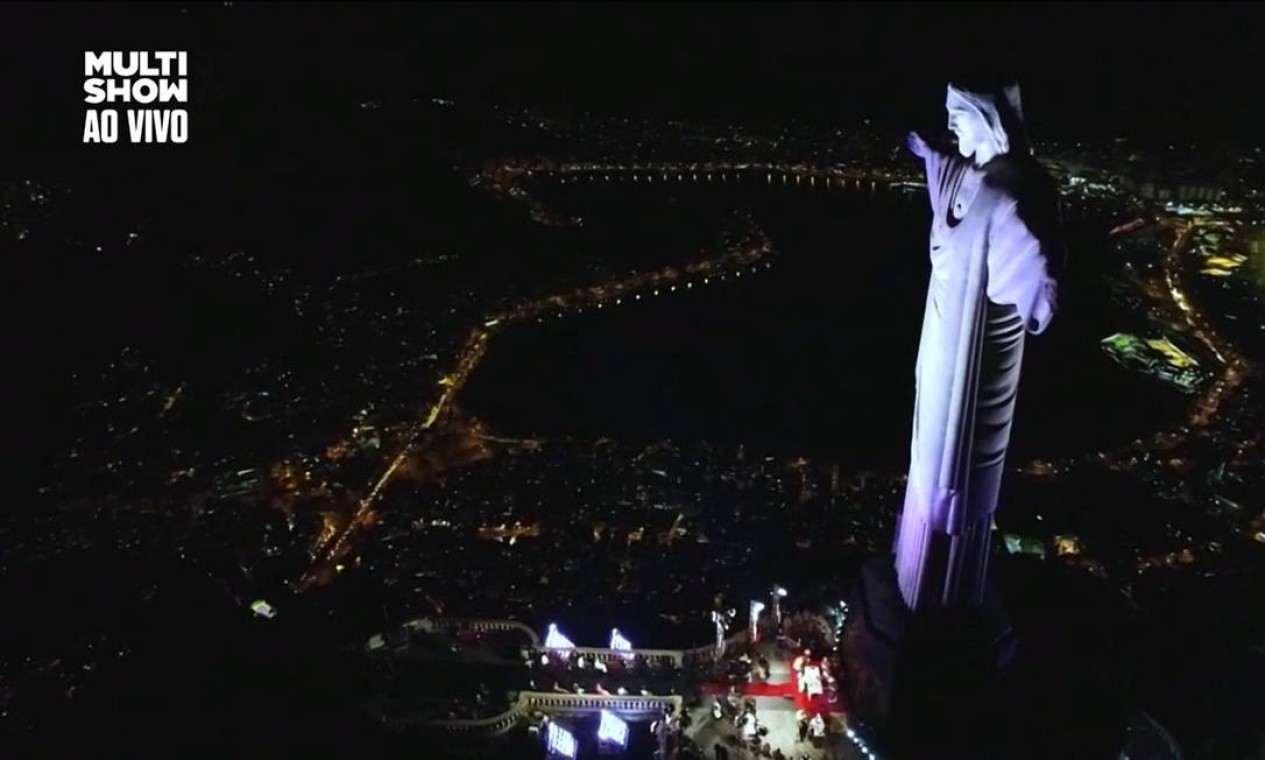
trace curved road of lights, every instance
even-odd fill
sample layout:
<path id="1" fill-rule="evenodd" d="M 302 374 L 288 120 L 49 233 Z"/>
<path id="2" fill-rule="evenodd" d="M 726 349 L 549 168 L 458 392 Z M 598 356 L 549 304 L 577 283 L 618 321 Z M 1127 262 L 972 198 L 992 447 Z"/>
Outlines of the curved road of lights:
<path id="1" fill-rule="evenodd" d="M 623 299 L 640 300 L 642 296 L 685 289 L 770 266 L 774 251 L 763 231 L 747 218 L 744 234 L 724 251 L 683 266 L 630 276 L 523 303 L 507 311 L 492 315 L 471 330 L 453 370 L 439 382 L 443 389 L 428 411 L 404 436 L 405 443 L 370 487 L 343 528 L 329 532 L 312 552 L 313 561 L 296 586 L 300 592 L 328 574 L 331 567 L 346 553 L 358 528 L 371 523 L 377 503 L 404 463 L 417 452 L 425 435 L 445 416 L 463 385 L 486 353 L 493 335 L 514 324 L 588 307 L 623 304 Z M 610 182 L 628 178 L 649 183 L 724 182 L 763 178 L 766 184 L 823 186 L 837 189 L 860 188 L 867 180 L 871 186 L 922 187 L 915 176 L 879 170 L 825 168 L 801 164 L 721 163 L 611 165 L 594 163 L 503 163 L 486 166 L 472 178 L 471 184 L 526 204 L 536 222 L 560 226 L 582 224 L 582 220 L 561 215 L 547 208 L 527 192 L 522 184 L 541 175 L 566 183 L 570 181 Z M 1184 289 L 1180 262 L 1195 224 L 1158 217 L 1154 221 L 1177 234 L 1162 263 L 1168 293 L 1194 335 L 1220 363 L 1220 374 L 1193 406 L 1184 428 L 1158 432 L 1148 441 L 1138 441 L 1114 451 L 1088 455 L 1108 464 L 1172 442 L 1191 430 L 1209 426 L 1221 406 L 1252 372 L 1251 364 L 1210 326 Z M 1109 236 L 1123 236 L 1151 226 L 1141 218 L 1111 230 Z M 1020 469 L 1036 471 L 1072 464 L 1072 460 L 1056 463 L 1034 461 Z"/>

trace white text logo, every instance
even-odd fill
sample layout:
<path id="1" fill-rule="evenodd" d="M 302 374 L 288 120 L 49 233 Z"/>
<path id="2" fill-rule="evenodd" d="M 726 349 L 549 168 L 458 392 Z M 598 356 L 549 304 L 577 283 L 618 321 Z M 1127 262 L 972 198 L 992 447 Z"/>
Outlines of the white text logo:
<path id="1" fill-rule="evenodd" d="M 90 105 L 119 104 L 122 108 L 90 108 L 86 111 L 83 135 L 83 143 L 117 143 L 119 138 L 120 110 L 125 114 L 127 133 L 130 143 L 185 143 L 188 138 L 188 113 L 184 108 L 172 107 L 188 103 L 187 53 L 182 51 L 113 51 L 97 52 L 87 51 L 84 55 L 84 102 Z"/>

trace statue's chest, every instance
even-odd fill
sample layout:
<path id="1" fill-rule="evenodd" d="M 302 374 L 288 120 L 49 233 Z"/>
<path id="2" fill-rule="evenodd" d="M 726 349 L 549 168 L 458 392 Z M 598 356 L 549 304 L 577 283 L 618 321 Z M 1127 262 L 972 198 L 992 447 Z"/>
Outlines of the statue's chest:
<path id="1" fill-rule="evenodd" d="M 947 210 L 948 223 L 954 226 L 966 217 L 979 193 L 979 182 L 963 182 L 951 198 Z"/>
<path id="2" fill-rule="evenodd" d="M 936 207 L 937 212 L 933 227 L 937 237 L 944 239 L 977 234 L 981 217 L 986 216 L 987 193 L 984 189 L 981 174 L 968 168 L 960 168 L 954 171 L 942 188 L 942 194 Z"/>

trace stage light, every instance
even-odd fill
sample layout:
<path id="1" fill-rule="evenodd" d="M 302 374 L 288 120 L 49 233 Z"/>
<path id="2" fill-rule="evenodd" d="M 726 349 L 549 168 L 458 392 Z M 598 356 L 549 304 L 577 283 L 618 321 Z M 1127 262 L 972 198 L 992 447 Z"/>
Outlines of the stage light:
<path id="1" fill-rule="evenodd" d="M 555 723 L 550 722 L 547 729 L 547 750 L 552 755 L 568 758 L 576 758 L 577 741 L 571 732 Z"/>
<path id="2" fill-rule="evenodd" d="M 765 604 L 761 601 L 751 600 L 749 610 L 749 636 L 752 642 L 758 641 L 758 623 L 761 612 L 765 609 Z"/>
<path id="3" fill-rule="evenodd" d="M 598 730 L 598 739 L 602 742 L 608 742 L 619 745 L 621 747 L 626 747 L 629 734 L 629 729 L 627 723 L 612 713 L 603 709 L 600 713 L 600 722 Z"/>
<path id="4" fill-rule="evenodd" d="M 551 623 L 548 628 L 548 632 L 544 644 L 545 648 L 550 649 L 574 649 L 574 644 L 558 630 L 556 624 Z"/>
<path id="5" fill-rule="evenodd" d="M 613 628 L 611 632 L 610 641 L 610 649 L 615 650 L 629 652 L 631 657 L 632 645 L 630 641 L 622 636 L 618 630 Z"/>

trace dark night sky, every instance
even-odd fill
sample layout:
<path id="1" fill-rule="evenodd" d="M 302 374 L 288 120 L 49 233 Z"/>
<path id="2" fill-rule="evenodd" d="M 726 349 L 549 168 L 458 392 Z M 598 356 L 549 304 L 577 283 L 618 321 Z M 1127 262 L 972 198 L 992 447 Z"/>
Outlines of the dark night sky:
<path id="1" fill-rule="evenodd" d="M 514 5 L 233 4 L 48 5 L 4 4 L 0 24 L 10 37 L 0 54 L 0 71 L 9 108 L 1 128 L 3 150 L 25 158 L 77 147 L 82 126 L 82 49 L 186 48 L 196 57 L 194 96 L 207 84 L 202 67 L 209 62 L 223 99 L 195 98 L 195 109 L 273 112 L 280 102 L 301 100 L 312 117 L 382 91 L 446 93 L 576 110 L 590 108 L 622 115 L 753 118 L 772 123 L 796 118 L 843 124 L 863 115 L 894 128 L 939 119 L 944 80 L 956 70 L 992 66 L 1019 74 L 1034 135 L 1152 135 L 1158 140 L 1251 139 L 1259 133 L 1264 68 L 1254 56 L 1254 13 L 1247 4 L 1025 3 L 652 4 Z"/>

